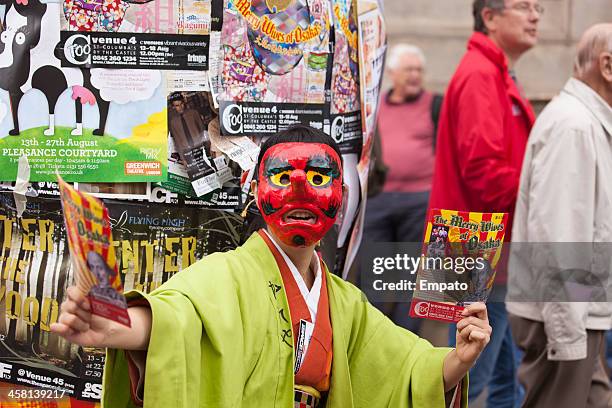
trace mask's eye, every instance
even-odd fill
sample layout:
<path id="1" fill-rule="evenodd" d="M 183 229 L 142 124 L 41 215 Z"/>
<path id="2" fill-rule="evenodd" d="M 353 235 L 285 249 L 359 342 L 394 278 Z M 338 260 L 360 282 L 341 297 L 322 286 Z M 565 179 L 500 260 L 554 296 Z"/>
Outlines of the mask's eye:
<path id="1" fill-rule="evenodd" d="M 7 44 L 9 41 L 9 35 L 10 35 L 8 31 L 4 31 L 0 36 L 0 41 L 2 41 L 2 43 Z"/>
<path id="2" fill-rule="evenodd" d="M 290 185 L 290 176 L 291 172 L 287 170 L 280 172 L 269 177 L 272 184 L 277 185 L 275 186 L 285 187 Z"/>
<path id="3" fill-rule="evenodd" d="M 18 45 L 22 45 L 25 41 L 26 38 L 24 33 L 22 32 L 18 32 L 15 37 L 15 41 Z"/>
<path id="4" fill-rule="evenodd" d="M 314 170 L 309 170 L 306 175 L 308 181 L 312 186 L 319 187 L 323 187 L 330 183 L 331 178 L 330 176 L 319 172 Z"/>

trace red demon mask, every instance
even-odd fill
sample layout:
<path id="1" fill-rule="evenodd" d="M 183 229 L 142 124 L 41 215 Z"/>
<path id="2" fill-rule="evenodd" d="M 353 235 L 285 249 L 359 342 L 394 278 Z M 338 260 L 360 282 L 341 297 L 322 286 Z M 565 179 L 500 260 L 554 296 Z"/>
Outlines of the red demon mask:
<path id="1" fill-rule="evenodd" d="M 286 244 L 292 246 L 310 246 L 321 240 L 334 223 L 342 202 L 342 171 L 341 160 L 334 149 L 325 144 L 296 142 L 276 144 L 267 150 L 259 166 L 259 183 L 257 200 L 258 206 L 269 229 Z"/>

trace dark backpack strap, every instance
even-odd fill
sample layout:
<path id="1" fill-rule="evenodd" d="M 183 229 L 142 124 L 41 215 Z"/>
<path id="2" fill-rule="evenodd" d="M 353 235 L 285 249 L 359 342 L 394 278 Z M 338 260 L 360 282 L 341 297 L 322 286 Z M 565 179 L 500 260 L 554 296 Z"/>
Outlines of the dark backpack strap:
<path id="1" fill-rule="evenodd" d="M 368 197 L 372 197 L 382 192 L 385 182 L 388 169 L 383 160 L 382 153 L 382 143 L 378 126 L 377 126 L 373 136 L 373 140 L 370 159 L 370 165 L 368 177 Z"/>
<path id="2" fill-rule="evenodd" d="M 432 140 L 433 149 L 436 150 L 437 136 L 438 124 L 442 105 L 443 99 L 443 95 L 439 94 L 435 94 L 433 97 L 431 107 L 431 117 L 434 127 L 434 132 Z"/>

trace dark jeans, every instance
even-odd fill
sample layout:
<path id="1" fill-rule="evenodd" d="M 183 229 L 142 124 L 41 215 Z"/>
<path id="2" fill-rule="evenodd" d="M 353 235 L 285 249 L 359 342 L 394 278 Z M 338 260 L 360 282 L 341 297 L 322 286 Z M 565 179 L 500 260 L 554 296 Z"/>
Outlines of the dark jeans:
<path id="1" fill-rule="evenodd" d="M 424 192 L 406 193 L 384 192 L 367 199 L 363 240 L 365 242 L 422 242 L 429 199 L 429 191 Z M 409 303 L 383 303 L 373 302 L 373 305 L 382 311 L 398 325 L 416 333 L 419 329 L 421 320 L 410 318 L 409 313 Z"/>
<path id="2" fill-rule="evenodd" d="M 612 380 L 612 330 L 608 330 L 606 334 L 607 344 L 606 351 L 607 369 L 609 374 Z"/>
<path id="3" fill-rule="evenodd" d="M 468 394 L 469 402 L 473 403 L 480 395 L 484 389 L 488 387 L 487 408 L 512 408 L 520 406 L 522 398 L 522 391 L 518 383 L 516 375 L 520 357 L 520 352 L 514 343 L 510 329 L 507 311 L 503 302 L 488 302 L 487 307 L 489 322 L 493 330 L 489 343 L 470 371 L 469 376 L 469 389 Z M 456 346 L 456 325 L 452 324 L 449 331 L 449 341 L 451 348 Z"/>
<path id="4" fill-rule="evenodd" d="M 425 222 L 429 199 L 429 191 L 424 192 L 406 193 L 384 192 L 367 199 L 364 233 L 363 240 L 375 242 L 422 242 Z"/>

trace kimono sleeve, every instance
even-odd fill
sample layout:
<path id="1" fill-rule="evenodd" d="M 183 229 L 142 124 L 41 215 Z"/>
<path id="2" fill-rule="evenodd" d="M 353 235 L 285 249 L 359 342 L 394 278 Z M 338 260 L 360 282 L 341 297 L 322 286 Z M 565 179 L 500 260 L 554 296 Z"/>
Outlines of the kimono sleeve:
<path id="1" fill-rule="evenodd" d="M 200 375 L 202 324 L 190 299 L 178 290 L 158 290 L 152 294 L 145 294 L 138 292 L 130 292 L 126 296 L 130 301 L 141 298 L 147 301 L 152 311 L 152 328 L 149 346 L 147 351 L 144 386 L 144 408 L 162 407 L 178 407 L 197 406 L 200 392 Z M 128 370 L 128 363 L 124 350 L 108 349 L 103 382 L 102 407 L 114 408 L 135 407 L 130 390 L 131 385 Z"/>
<path id="2" fill-rule="evenodd" d="M 351 378 L 355 389 L 369 389 L 374 394 L 372 373 L 377 373 L 375 382 L 382 381 L 379 389 L 386 389 L 390 407 L 417 407 L 446 408 L 447 404 L 443 378 L 443 363 L 446 356 L 452 349 L 446 348 L 435 348 L 430 343 L 414 334 L 396 325 L 369 303 L 364 302 L 363 313 L 366 317 L 362 320 L 365 324 L 362 343 L 356 352 L 351 371 Z M 466 386 L 462 388 L 463 394 L 467 394 L 467 381 L 463 381 Z M 355 406 L 365 406 L 360 403 Z M 460 406 L 467 407 L 466 403 Z"/>
<path id="3" fill-rule="evenodd" d="M 352 406 L 346 402 L 351 398 L 353 407 L 374 407 L 413 408 L 421 407 L 436 408 L 446 408 L 453 396 L 444 392 L 443 363 L 446 356 L 452 349 L 446 348 L 434 348 L 430 343 L 414 334 L 396 325 L 368 302 L 364 295 L 350 284 L 335 279 L 333 302 L 336 310 L 332 310 L 334 337 L 334 360 L 332 370 L 332 382 L 333 406 Z M 467 377 L 461 383 L 460 405 L 455 406 L 467 407 Z M 340 347 L 346 347 L 346 354 L 342 356 Z"/>

